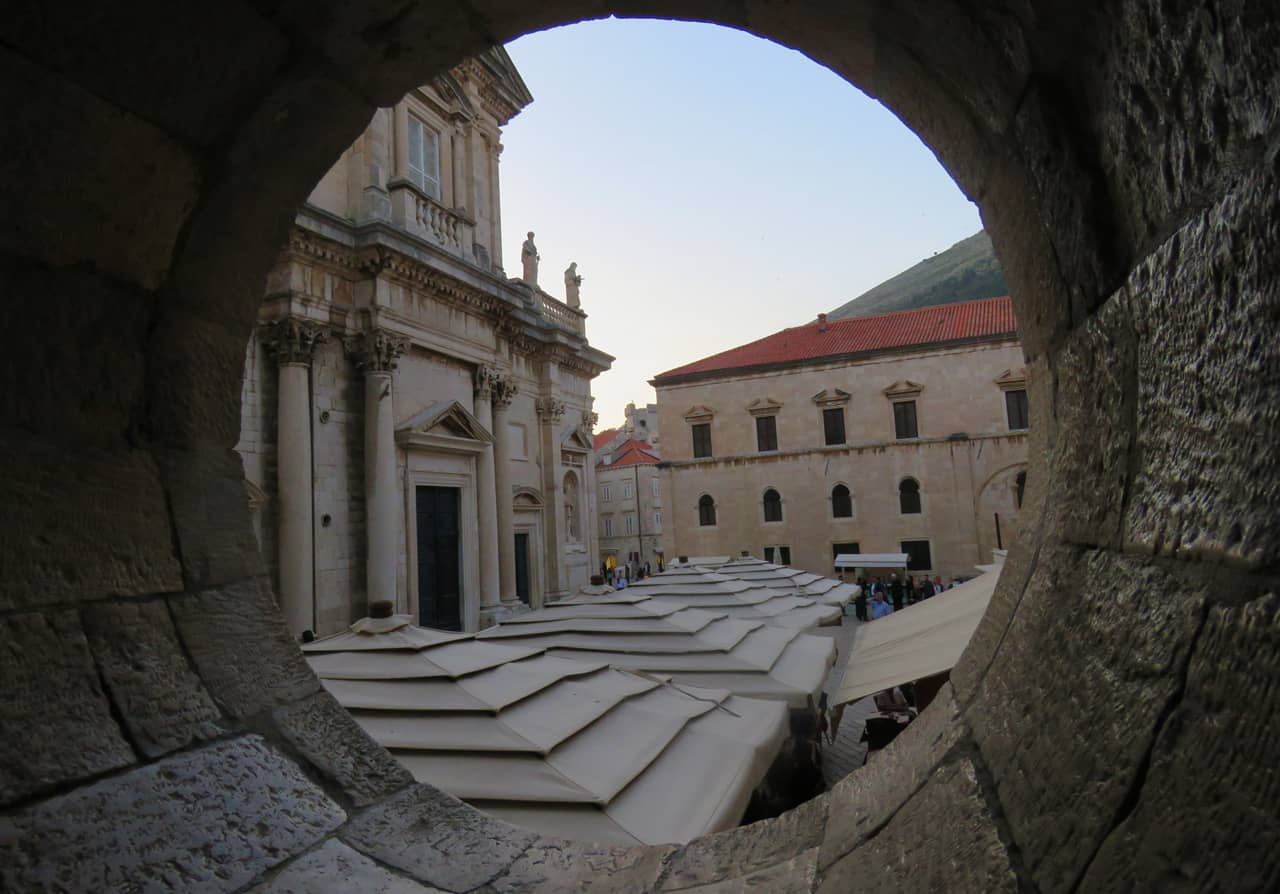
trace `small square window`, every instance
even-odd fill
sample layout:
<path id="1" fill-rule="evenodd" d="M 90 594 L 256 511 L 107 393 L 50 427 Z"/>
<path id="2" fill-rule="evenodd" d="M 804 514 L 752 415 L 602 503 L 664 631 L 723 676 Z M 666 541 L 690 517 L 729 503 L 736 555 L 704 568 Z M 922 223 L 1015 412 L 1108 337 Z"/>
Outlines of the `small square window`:
<path id="1" fill-rule="evenodd" d="M 901 401 L 893 403 L 895 427 L 895 434 L 897 439 L 913 439 L 919 437 L 915 401 Z"/>
<path id="2" fill-rule="evenodd" d="M 706 458 L 712 456 L 711 423 L 698 423 L 691 426 L 693 445 L 693 458 Z"/>
<path id="3" fill-rule="evenodd" d="M 1009 430 L 1024 430 L 1029 428 L 1029 410 L 1026 390 L 1009 390 L 1005 393 Z"/>
<path id="4" fill-rule="evenodd" d="M 907 572 L 915 572 L 932 570 L 930 543 L 928 540 L 911 540 L 900 542 L 900 550 L 908 556 Z"/>
<path id="5" fill-rule="evenodd" d="M 778 447 L 776 424 L 776 416 L 761 416 L 756 418 L 756 423 L 758 451 L 763 452 L 776 451 Z"/>
<path id="6" fill-rule="evenodd" d="M 842 445 L 846 443 L 844 408 L 836 408 L 823 410 L 824 443 L 829 446 L 834 445 Z"/>

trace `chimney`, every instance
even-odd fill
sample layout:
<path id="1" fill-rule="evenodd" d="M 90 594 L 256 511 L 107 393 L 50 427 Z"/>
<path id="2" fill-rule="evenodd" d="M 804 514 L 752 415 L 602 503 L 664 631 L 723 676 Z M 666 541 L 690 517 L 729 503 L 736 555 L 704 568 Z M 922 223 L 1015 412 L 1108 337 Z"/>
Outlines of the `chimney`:
<path id="1" fill-rule="evenodd" d="M 818 332 L 826 332 L 829 328 L 827 320 L 827 313 L 820 313 L 818 316 Z"/>

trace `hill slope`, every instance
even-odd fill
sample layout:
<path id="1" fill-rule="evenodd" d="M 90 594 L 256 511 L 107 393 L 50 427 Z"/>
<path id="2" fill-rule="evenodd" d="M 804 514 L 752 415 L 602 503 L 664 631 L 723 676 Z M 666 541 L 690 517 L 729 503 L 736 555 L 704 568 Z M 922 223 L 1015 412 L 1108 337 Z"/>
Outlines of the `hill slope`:
<path id="1" fill-rule="evenodd" d="M 1002 271 L 994 255 L 990 239 L 984 230 L 972 236 L 898 274 L 830 312 L 827 316 L 832 320 L 898 311 L 983 298 L 1008 295 L 1008 287 Z"/>

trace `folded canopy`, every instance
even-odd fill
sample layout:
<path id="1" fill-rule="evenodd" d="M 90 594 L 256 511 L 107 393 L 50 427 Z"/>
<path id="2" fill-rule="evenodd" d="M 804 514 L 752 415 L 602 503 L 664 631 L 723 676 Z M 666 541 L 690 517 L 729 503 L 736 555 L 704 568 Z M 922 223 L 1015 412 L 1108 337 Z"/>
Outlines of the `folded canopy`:
<path id="1" fill-rule="evenodd" d="M 391 751 L 419 779 L 504 818 L 561 837 L 621 845 L 679 843 L 736 825 L 787 734 L 787 707 L 782 701 L 745 699 L 725 690 L 680 685 L 663 676 L 619 670 L 599 661 L 569 660 L 537 648 L 415 628 L 404 615 L 359 622 L 346 632 L 302 646 L 325 687 L 375 740 Z"/>
<path id="2" fill-rule="evenodd" d="M 999 567 L 961 585 L 875 621 L 861 625 L 855 631 L 843 680 L 834 700 L 838 704 L 854 701 L 888 688 L 947 671 L 954 667 L 984 615 L 1000 574 Z"/>
<path id="3" fill-rule="evenodd" d="M 859 568 L 868 569 L 877 568 L 906 569 L 909 557 L 907 553 L 888 553 L 882 554 L 864 553 L 838 554 L 833 565 L 839 569 L 855 569 Z"/>
<path id="4" fill-rule="evenodd" d="M 712 566 L 705 566 L 724 576 L 758 585 L 782 590 L 832 606 L 843 606 L 856 596 L 858 589 L 856 585 L 787 566 L 779 565 L 749 556 L 744 556 Z"/>
<path id="5" fill-rule="evenodd" d="M 823 602 L 813 595 L 802 595 L 789 583 L 782 587 L 771 587 L 762 583 L 741 580 L 703 567 L 689 565 L 674 568 L 633 583 L 626 592 L 648 596 L 665 603 L 677 603 L 684 606 L 724 612 L 731 617 L 749 620 L 761 620 L 781 626 L 803 628 L 840 623 L 841 613 L 839 606 Z"/>

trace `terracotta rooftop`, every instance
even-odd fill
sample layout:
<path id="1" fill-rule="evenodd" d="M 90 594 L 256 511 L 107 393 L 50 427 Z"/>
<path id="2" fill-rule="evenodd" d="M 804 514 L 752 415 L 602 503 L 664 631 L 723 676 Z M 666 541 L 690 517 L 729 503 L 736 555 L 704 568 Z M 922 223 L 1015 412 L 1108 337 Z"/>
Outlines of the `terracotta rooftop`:
<path id="1" fill-rule="evenodd" d="M 624 466 L 644 464 L 655 464 L 661 461 L 651 444 L 634 439 L 630 439 L 618 447 L 612 454 L 613 460 L 606 466 L 610 468 Z M 607 465 L 602 461 L 596 465 L 603 466 Z"/>
<path id="2" fill-rule="evenodd" d="M 614 428 L 610 428 L 595 434 L 593 442 L 594 449 L 598 451 L 608 443 L 617 433 L 618 429 Z"/>
<path id="3" fill-rule="evenodd" d="M 653 382 L 731 370 L 820 360 L 824 358 L 903 349 L 986 337 L 1015 336 L 1017 323 L 1011 301 L 1007 296 L 956 303 L 894 313 L 824 322 L 820 321 L 783 330 L 758 340 L 658 374 Z"/>

